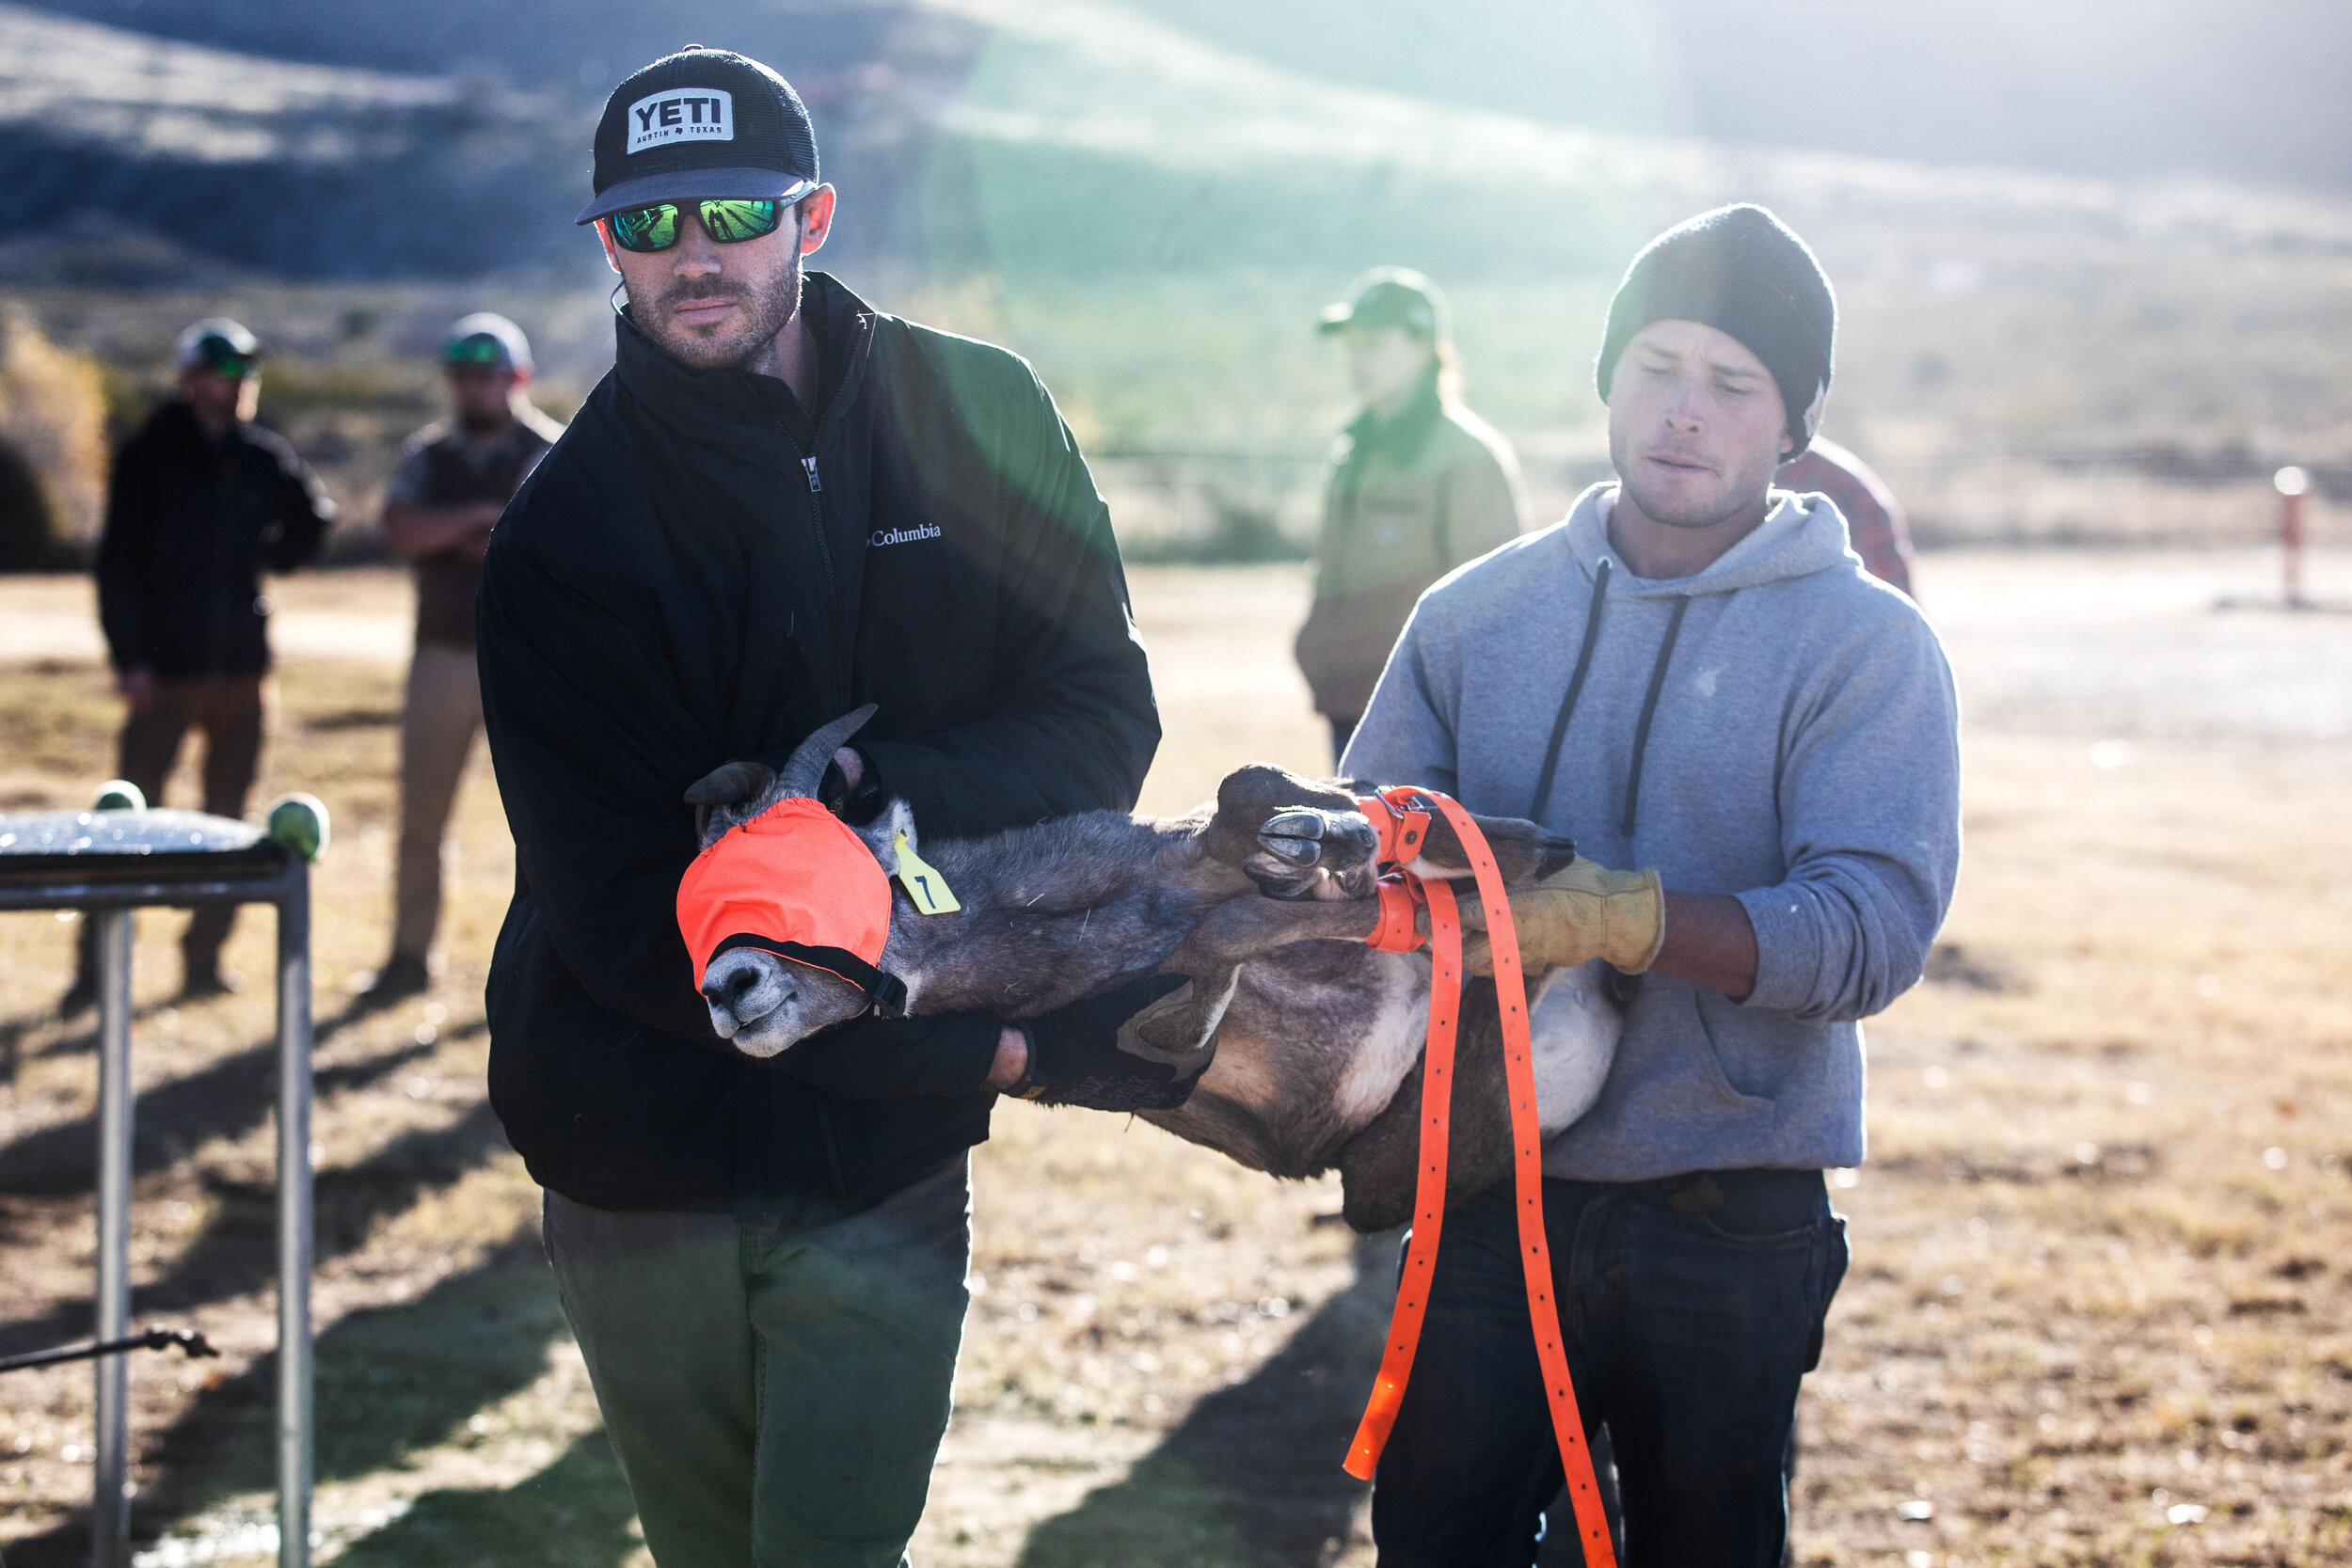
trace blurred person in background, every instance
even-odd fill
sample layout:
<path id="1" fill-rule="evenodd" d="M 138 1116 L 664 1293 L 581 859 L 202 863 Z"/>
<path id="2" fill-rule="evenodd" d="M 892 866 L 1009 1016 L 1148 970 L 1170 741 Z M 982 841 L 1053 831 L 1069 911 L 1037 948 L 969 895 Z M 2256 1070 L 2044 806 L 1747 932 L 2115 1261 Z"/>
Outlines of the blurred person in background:
<path id="1" fill-rule="evenodd" d="M 1878 474 L 1853 451 L 1819 435 L 1804 451 L 1782 465 L 1775 482 L 1779 487 L 1798 494 L 1818 493 L 1828 496 L 1847 522 L 1850 544 L 1873 577 L 1916 598 L 1913 582 L 1914 555 L 1906 517 L 1899 501 Z"/>
<path id="2" fill-rule="evenodd" d="M 1320 318 L 1320 331 L 1344 344 L 1351 381 L 1364 405 L 1337 442 L 1315 552 L 1312 609 L 1295 641 L 1295 657 L 1311 687 L 1316 709 L 1330 724 L 1336 761 L 1370 699 L 1392 645 L 1421 594 L 1449 571 L 1514 537 L 1524 528 L 1526 505 L 1515 453 L 1504 437 L 1463 404 L 1447 304 L 1431 280 L 1409 268 L 1381 267 L 1363 274 Z"/>
<path id="3" fill-rule="evenodd" d="M 203 732 L 202 810 L 230 818 L 241 816 L 259 766 L 265 730 L 264 683 L 270 665 L 263 572 L 287 572 L 315 558 L 335 510 L 316 477 L 278 435 L 253 425 L 260 391 L 260 346 L 246 326 L 211 317 L 188 327 L 177 344 L 178 391 L 118 450 L 95 568 L 101 622 L 128 715 L 119 738 L 118 771 L 157 806 L 189 728 Z M 218 962 L 236 911 L 217 905 L 195 911 L 183 938 L 183 997 L 199 998 L 236 989 Z M 95 927 L 85 921 L 74 979 L 60 1008 L 70 1017 L 96 1001 Z"/>
<path id="4" fill-rule="evenodd" d="M 1849 1251 L 1823 1174 L 1864 1158 L 1863 1020 L 1917 982 L 1954 889 L 1960 855 L 1958 706 L 1945 653 L 1914 603 L 1861 571 L 1833 502 L 1776 487 L 1776 470 L 1813 440 L 1832 375 L 1836 309 L 1828 280 L 1805 244 L 1760 207 L 1706 213 L 1659 237 L 1633 261 L 1612 302 L 1596 369 L 1617 480 L 1584 492 L 1564 523 L 1498 550 L 1422 598 L 1341 766 L 1349 776 L 1420 780 L 1479 812 L 1528 816 L 1578 843 L 1578 864 L 1513 895 L 1521 951 L 1535 965 L 1613 964 L 1625 1031 L 1591 1107 L 1543 1148 L 1543 1210 L 1565 1353 L 1583 1422 L 1609 1427 L 1633 1568 L 1777 1568 L 1788 1536 L 1785 1472 L 1801 1379 L 1814 1368 Z M 1415 1369 L 1375 1477 L 1372 1522 L 1383 1567 L 1528 1564 L 1562 1479 L 1522 1282 L 1517 1195 L 1507 1180 L 1448 1212 Z"/>
<path id="5" fill-rule="evenodd" d="M 442 906 L 444 832 L 483 716 L 473 644 L 475 597 L 491 531 L 514 493 L 563 431 L 528 401 L 533 361 L 526 335 L 513 322 L 484 311 L 456 322 L 441 353 L 453 415 L 414 434 L 387 489 L 382 530 L 390 553 L 416 563 L 417 632 L 404 704 L 401 743 L 401 811 L 391 954 L 360 998 L 366 1006 L 380 1006 L 424 990 L 431 981 L 428 964 Z"/>

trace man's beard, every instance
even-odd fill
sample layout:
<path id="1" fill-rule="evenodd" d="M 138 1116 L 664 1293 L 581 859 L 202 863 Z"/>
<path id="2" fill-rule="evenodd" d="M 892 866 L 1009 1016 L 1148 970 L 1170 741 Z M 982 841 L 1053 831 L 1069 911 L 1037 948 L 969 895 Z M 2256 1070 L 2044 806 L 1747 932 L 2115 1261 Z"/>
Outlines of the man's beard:
<path id="1" fill-rule="evenodd" d="M 785 270 L 760 290 L 723 277 L 679 281 L 661 294 L 650 310 L 630 317 L 657 345 L 691 369 L 707 370 L 742 368 L 765 354 L 776 337 L 799 310 L 803 279 L 802 259 L 795 252 Z M 733 298 L 740 308 L 747 324 L 733 331 L 707 335 L 673 326 L 668 312 L 678 303 L 691 298 Z"/>
<path id="2" fill-rule="evenodd" d="M 1770 489 L 1772 468 L 1753 477 L 1743 474 L 1724 475 L 1711 494 L 1677 494 L 1667 486 L 1651 484 L 1637 464 L 1630 464 L 1612 434 L 1611 455 L 1623 490 L 1645 517 L 1667 527 L 1696 531 L 1714 528 L 1753 513 Z"/>
<path id="3" fill-rule="evenodd" d="M 1621 479 L 1621 483 L 1643 515 L 1659 524 L 1681 530 L 1702 531 L 1719 526 L 1753 509 L 1756 497 L 1764 493 L 1762 488 L 1748 489 L 1726 486 L 1712 496 L 1677 496 L 1663 487 Z"/>
<path id="4" fill-rule="evenodd" d="M 477 438 L 485 438 L 501 434 L 510 422 L 512 416 L 508 410 L 502 408 L 494 412 L 461 412 L 457 419 L 460 429 L 467 436 Z"/>

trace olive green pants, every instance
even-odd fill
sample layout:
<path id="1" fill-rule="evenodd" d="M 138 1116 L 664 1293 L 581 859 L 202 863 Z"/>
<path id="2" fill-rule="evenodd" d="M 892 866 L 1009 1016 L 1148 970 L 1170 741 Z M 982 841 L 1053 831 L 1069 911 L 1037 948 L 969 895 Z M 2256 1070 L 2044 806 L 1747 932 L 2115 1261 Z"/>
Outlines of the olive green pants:
<path id="1" fill-rule="evenodd" d="M 870 1209 L 853 1213 L 814 1199 L 787 1213 L 752 1216 L 599 1211 L 548 1192 L 543 1215 L 548 1254 L 653 1557 L 660 1568 L 885 1568 L 903 1563 L 946 1424 L 965 1305 L 970 1240 L 968 1159 L 961 1156 Z"/>

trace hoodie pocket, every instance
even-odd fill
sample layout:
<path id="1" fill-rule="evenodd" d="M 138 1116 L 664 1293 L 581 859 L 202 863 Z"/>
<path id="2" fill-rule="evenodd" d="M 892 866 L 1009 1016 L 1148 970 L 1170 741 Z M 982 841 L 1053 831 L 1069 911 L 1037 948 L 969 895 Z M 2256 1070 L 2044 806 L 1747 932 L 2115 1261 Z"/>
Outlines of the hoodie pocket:
<path id="1" fill-rule="evenodd" d="M 1713 1098 L 1743 1111 L 1772 1112 L 1774 1102 L 1771 1096 L 1746 1093 L 1733 1082 L 1708 1015 L 1710 993 L 1702 993 L 1698 988 L 1685 983 L 1676 985 L 1678 1006 L 1688 1021 L 1685 1033 L 1692 1045 L 1692 1054 L 1704 1088 Z"/>

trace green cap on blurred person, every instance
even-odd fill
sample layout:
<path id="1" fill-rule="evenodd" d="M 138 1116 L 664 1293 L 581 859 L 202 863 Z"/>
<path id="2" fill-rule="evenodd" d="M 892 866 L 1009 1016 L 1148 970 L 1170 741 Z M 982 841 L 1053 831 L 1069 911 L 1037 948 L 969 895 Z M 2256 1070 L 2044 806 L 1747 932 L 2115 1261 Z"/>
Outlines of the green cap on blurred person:
<path id="1" fill-rule="evenodd" d="M 487 365 L 527 375 L 532 369 L 532 352 L 525 333 L 512 321 L 494 312 L 481 311 L 463 317 L 452 326 L 442 356 L 445 365 Z"/>
<path id="2" fill-rule="evenodd" d="M 183 331 L 177 342 L 177 363 L 180 370 L 203 369 L 233 381 L 254 373 L 262 352 L 253 334 L 241 324 L 228 318 L 208 318 L 196 322 Z"/>
<path id="3" fill-rule="evenodd" d="M 1346 298 L 1325 309 L 1319 316 L 1319 330 L 1327 336 L 1352 327 L 1374 331 L 1398 327 L 1431 342 L 1451 341 L 1450 312 L 1442 293 L 1424 275 L 1408 268 L 1383 266 L 1363 273 L 1349 288 Z"/>

